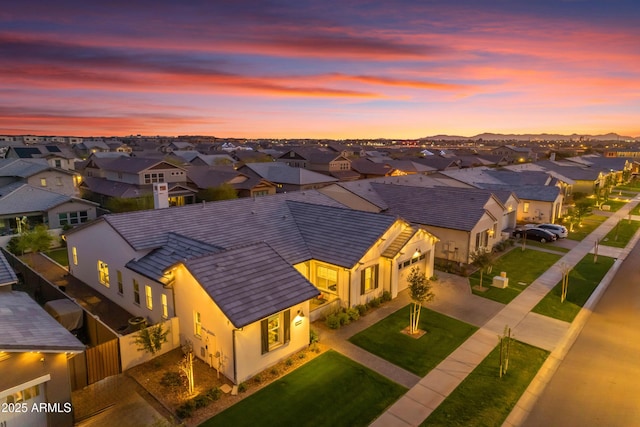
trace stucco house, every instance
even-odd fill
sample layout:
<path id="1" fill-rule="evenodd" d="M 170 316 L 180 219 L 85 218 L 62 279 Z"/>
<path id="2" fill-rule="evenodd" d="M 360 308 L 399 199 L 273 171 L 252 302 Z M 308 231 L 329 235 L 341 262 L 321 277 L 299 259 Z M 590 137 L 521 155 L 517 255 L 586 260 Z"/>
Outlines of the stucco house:
<path id="1" fill-rule="evenodd" d="M 38 158 L 19 159 L 0 159 L 0 186 L 4 186 L 13 183 L 20 182 L 70 196 L 79 196 L 79 192 L 78 185 L 80 181 L 80 175 L 70 170 L 57 168 L 50 166 L 46 159 Z"/>
<path id="2" fill-rule="evenodd" d="M 0 413 L 0 426 L 73 426 L 73 408 L 71 404 L 71 388 L 68 371 L 68 359 L 76 354 L 84 351 L 85 346 L 24 292 L 12 291 L 12 285 L 17 282 L 16 276 L 4 257 L 0 253 L 0 373 L 0 403 L 3 409 Z M 25 411 L 8 410 L 6 405 L 17 405 Z M 45 411 L 38 411 L 41 405 L 48 405 L 55 410 Z"/>
<path id="3" fill-rule="evenodd" d="M 247 199 L 241 199 L 104 216 L 94 222 L 70 231 L 66 236 L 70 262 L 70 272 L 136 316 L 143 316 L 153 323 L 174 316 L 179 317 L 181 341 L 193 343 L 195 355 L 236 383 L 241 382 L 301 349 L 309 344 L 309 323 L 329 311 L 364 303 L 386 291 L 394 297 L 407 286 L 406 276 L 411 266 L 420 265 L 426 275 L 432 276 L 435 237 L 399 218 L 348 209 L 314 190 Z"/>

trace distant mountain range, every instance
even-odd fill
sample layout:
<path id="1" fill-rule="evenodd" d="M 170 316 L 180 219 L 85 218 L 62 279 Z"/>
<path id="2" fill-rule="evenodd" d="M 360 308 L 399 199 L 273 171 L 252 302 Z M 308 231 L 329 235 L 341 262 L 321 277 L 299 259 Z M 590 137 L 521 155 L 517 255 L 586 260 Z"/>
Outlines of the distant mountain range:
<path id="1" fill-rule="evenodd" d="M 469 137 L 450 135 L 437 135 L 421 138 L 423 140 L 445 140 L 443 141 L 477 140 L 481 139 L 487 141 L 520 141 L 563 140 L 568 141 L 572 140 L 609 141 L 640 141 L 640 137 L 621 136 L 616 133 L 610 133 L 602 135 L 586 135 L 576 134 L 566 135 L 541 133 L 543 134 L 509 134 L 487 133 L 484 133 Z"/>

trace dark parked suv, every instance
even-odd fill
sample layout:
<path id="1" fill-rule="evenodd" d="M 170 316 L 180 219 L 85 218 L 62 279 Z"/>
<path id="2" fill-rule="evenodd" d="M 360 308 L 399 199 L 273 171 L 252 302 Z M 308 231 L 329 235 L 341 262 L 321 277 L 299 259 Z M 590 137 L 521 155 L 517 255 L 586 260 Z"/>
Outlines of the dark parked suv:
<path id="1" fill-rule="evenodd" d="M 557 237 L 556 235 L 548 231 L 542 229 L 536 228 L 528 228 L 524 229 L 519 229 L 514 231 L 514 236 L 518 238 L 523 236 L 526 232 L 526 239 L 529 239 L 539 241 L 543 243 L 548 242 L 555 241 Z"/>

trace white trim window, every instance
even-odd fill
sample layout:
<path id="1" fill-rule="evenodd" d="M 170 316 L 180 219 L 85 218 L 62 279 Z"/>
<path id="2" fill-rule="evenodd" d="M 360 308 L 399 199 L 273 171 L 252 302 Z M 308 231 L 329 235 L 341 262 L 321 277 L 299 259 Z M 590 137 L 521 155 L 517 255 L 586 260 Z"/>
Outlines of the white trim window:
<path id="1" fill-rule="evenodd" d="M 146 305 L 149 310 L 153 310 L 153 300 L 152 289 L 150 285 L 145 285 L 145 289 Z"/>
<path id="2" fill-rule="evenodd" d="M 99 282 L 103 285 L 107 287 L 107 288 L 110 287 L 109 276 L 108 264 L 100 260 L 98 260 L 97 265 L 97 267 L 99 275 Z"/>
<path id="3" fill-rule="evenodd" d="M 261 321 L 261 340 L 262 354 L 267 353 L 277 348 L 282 346 L 290 341 L 290 322 L 291 324 L 290 310 L 286 310 L 275 314 L 266 318 Z"/>
<path id="4" fill-rule="evenodd" d="M 133 279 L 133 286 L 134 298 L 134 302 L 136 305 L 140 305 L 140 289 L 139 282 L 135 279 Z"/>
<path id="5" fill-rule="evenodd" d="M 162 318 L 167 319 L 168 319 L 168 306 L 167 295 L 165 294 L 161 294 L 162 315 Z"/>
<path id="6" fill-rule="evenodd" d="M 202 324 L 201 313 L 196 311 L 194 311 L 194 335 L 199 338 L 202 336 Z"/>

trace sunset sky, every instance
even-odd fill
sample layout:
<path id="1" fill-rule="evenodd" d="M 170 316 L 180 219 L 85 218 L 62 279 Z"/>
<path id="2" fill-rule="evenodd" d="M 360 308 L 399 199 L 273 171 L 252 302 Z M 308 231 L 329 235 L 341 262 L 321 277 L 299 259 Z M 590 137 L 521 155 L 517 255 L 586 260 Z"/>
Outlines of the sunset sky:
<path id="1" fill-rule="evenodd" d="M 76 136 L 175 135 L 197 134 L 224 137 L 269 138 L 415 138 L 440 134 L 471 136 L 483 132 L 516 133 L 615 133 L 640 137 L 640 2 L 611 0 L 388 1 L 341 0 L 305 1 L 141 1 L 94 1 L 3 1 L 0 20 L 0 134 L 72 135 Z"/>

